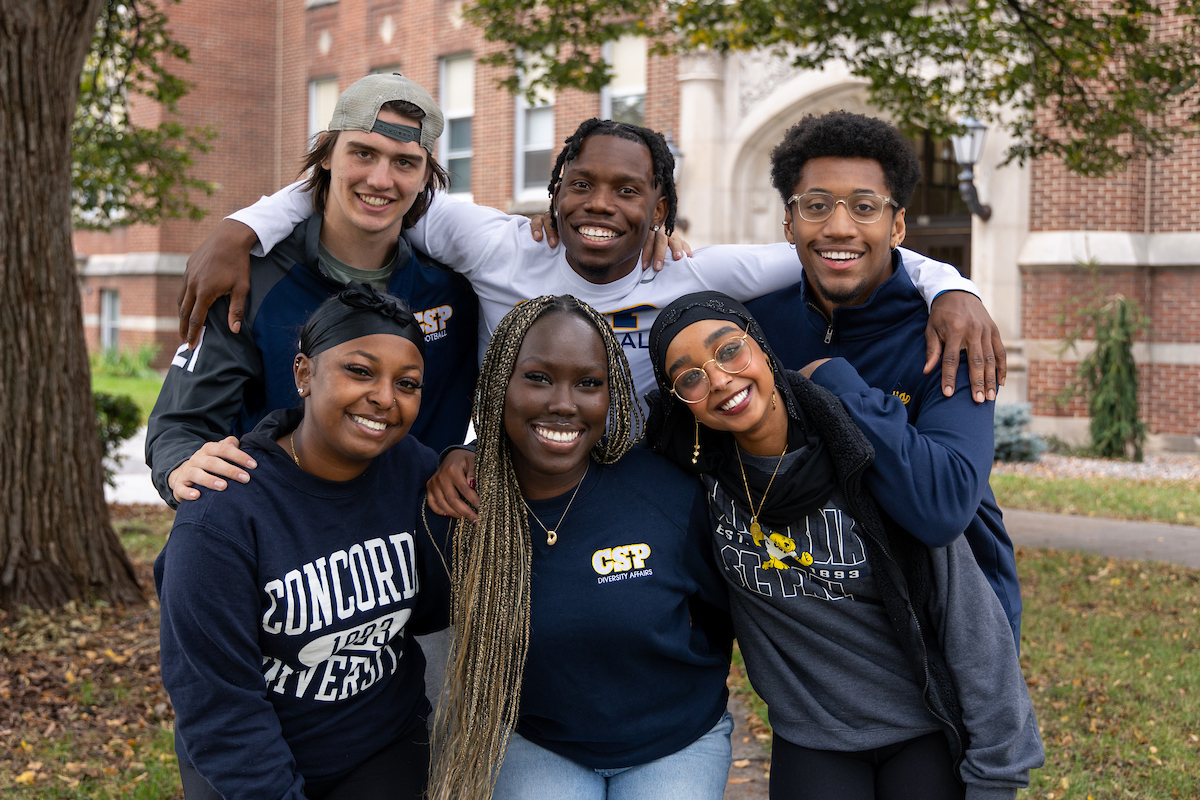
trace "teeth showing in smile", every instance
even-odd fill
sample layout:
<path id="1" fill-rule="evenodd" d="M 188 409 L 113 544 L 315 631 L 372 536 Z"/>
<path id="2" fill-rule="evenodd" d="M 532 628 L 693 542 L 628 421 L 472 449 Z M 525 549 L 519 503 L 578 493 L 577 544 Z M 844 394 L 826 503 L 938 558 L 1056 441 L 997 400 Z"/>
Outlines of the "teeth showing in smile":
<path id="1" fill-rule="evenodd" d="M 719 410 L 726 411 L 730 410 L 742 402 L 748 397 L 749 391 L 749 387 L 747 387 L 736 394 L 727 401 L 719 406 Z"/>
<path id="2" fill-rule="evenodd" d="M 386 423 L 373 421 L 363 417 L 355 415 L 351 415 L 352 419 L 356 422 L 372 430 L 382 431 L 387 427 Z"/>
<path id="3" fill-rule="evenodd" d="M 369 205 L 373 206 L 380 207 L 390 204 L 392 200 L 388 198 L 375 197 L 361 194 L 356 195 Z"/>
<path id="4" fill-rule="evenodd" d="M 535 429 L 539 435 L 551 441 L 563 443 L 569 443 L 574 441 L 579 437 L 581 432 L 577 430 L 573 431 L 558 431 L 549 429 L 539 426 L 535 426 Z"/>
<path id="5" fill-rule="evenodd" d="M 824 258 L 833 261 L 849 261 L 859 258 L 861 254 L 847 251 L 826 251 L 819 254 Z"/>
<path id="6" fill-rule="evenodd" d="M 580 235 L 587 239 L 600 240 L 606 240 L 617 237 L 616 233 L 610 230 L 602 228 L 585 226 L 578 229 Z"/>

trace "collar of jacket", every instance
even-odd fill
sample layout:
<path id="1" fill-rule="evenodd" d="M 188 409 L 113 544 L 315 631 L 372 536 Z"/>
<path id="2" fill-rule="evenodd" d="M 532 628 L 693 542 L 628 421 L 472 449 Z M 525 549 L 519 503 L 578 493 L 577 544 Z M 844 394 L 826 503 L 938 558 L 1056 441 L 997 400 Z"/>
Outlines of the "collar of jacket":
<path id="1" fill-rule="evenodd" d="M 897 250 L 892 253 L 893 265 L 892 275 L 877 287 L 865 303 L 857 306 L 841 306 L 835 309 L 831 320 L 816 301 L 815 292 L 806 278 L 800 282 L 801 297 L 806 311 L 817 318 L 812 323 L 822 330 L 829 324 L 834 327 L 840 340 L 845 341 L 872 339 L 887 335 L 896 329 L 911 323 L 911 317 L 916 309 L 926 309 L 924 299 L 913 283 L 906 269 L 902 267 L 901 251 Z"/>
<path id="2" fill-rule="evenodd" d="M 323 216 L 319 214 L 314 214 L 305 221 L 305 239 L 304 244 L 305 266 L 321 275 L 326 279 L 339 285 L 343 285 L 327 273 L 320 262 L 318 245 L 320 241 L 320 234 Z M 397 238 L 398 244 L 397 251 L 392 261 L 399 266 L 407 263 L 413 257 L 413 250 L 405 238 L 400 234 Z"/>

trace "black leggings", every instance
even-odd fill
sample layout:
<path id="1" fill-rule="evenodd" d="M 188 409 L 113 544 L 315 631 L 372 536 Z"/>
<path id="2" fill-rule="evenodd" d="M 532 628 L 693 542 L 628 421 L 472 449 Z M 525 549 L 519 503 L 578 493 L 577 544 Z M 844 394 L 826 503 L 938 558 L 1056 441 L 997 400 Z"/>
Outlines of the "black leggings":
<path id="1" fill-rule="evenodd" d="M 425 792 L 429 765 L 429 741 L 427 729 L 423 725 L 412 733 L 372 756 L 346 776 L 334 780 L 320 781 L 305 781 L 304 794 L 311 800 L 421 800 Z M 221 797 L 191 765 L 180 761 L 180 768 L 185 800 L 221 800 Z"/>
<path id="2" fill-rule="evenodd" d="M 777 735 L 773 738 L 769 786 L 770 800 L 963 800 L 966 791 L 954 775 L 953 762 L 946 737 L 940 731 L 892 745 L 860 752 L 842 752 L 807 749 L 783 740 Z"/>

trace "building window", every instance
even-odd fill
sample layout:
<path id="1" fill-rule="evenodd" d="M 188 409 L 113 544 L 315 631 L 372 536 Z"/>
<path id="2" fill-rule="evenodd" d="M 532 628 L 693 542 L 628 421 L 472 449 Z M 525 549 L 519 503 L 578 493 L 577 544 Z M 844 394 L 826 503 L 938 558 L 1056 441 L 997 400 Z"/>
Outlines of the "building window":
<path id="1" fill-rule="evenodd" d="M 531 103 L 521 93 L 516 100 L 515 152 L 515 199 L 519 202 L 546 201 L 547 193 L 555 147 L 554 95 L 541 88 Z M 540 69 L 535 65 L 523 78 L 522 90 L 536 77 Z"/>
<path id="2" fill-rule="evenodd" d="M 471 195 L 472 189 L 473 123 L 474 101 L 474 62 L 471 55 L 442 58 L 441 67 L 441 105 L 446 121 L 446 134 L 442 140 L 442 160 L 450 176 L 449 193 Z"/>
<path id="3" fill-rule="evenodd" d="M 100 320 L 99 329 L 100 345 L 102 349 L 116 351 L 119 343 L 120 301 L 119 292 L 114 289 L 102 289 L 100 293 Z"/>
<path id="4" fill-rule="evenodd" d="M 332 118 L 334 109 L 339 93 L 337 77 L 312 80 L 309 85 L 309 133 L 310 139 L 318 133 L 326 130 Z"/>
<path id="5" fill-rule="evenodd" d="M 601 94 L 601 112 L 603 117 L 640 126 L 645 125 L 645 102 L 647 78 L 647 47 L 645 37 L 625 36 L 607 46 L 604 54 L 613 72 L 613 79 Z"/>

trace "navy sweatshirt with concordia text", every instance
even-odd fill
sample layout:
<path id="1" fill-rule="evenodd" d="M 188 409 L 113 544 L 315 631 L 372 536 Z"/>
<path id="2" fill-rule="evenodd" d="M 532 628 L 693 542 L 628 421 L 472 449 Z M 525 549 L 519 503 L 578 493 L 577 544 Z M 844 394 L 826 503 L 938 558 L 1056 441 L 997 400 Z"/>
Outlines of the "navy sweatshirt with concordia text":
<path id="1" fill-rule="evenodd" d="M 545 532 L 531 514 L 529 521 L 533 542 L 530 641 L 520 702 L 519 733 L 536 744 L 593 769 L 621 768 L 644 764 L 689 746 L 715 725 L 725 711 L 731 639 L 727 591 L 714 559 L 706 497 L 701 484 L 665 459 L 637 447 L 612 466 L 592 464 L 559 527 L 571 494 L 527 503 L 537 518 L 560 533 L 556 545 L 547 545 Z"/>
<path id="2" fill-rule="evenodd" d="M 430 513 L 436 544 L 421 522 L 420 496 L 438 458 L 409 435 L 372 462 L 364 474 L 347 482 L 329 482 L 302 471 L 274 440 L 299 424 L 299 410 L 275 411 L 241 442 L 259 463 L 249 484 L 232 483 L 223 493 L 203 490 L 199 499 L 181 504 L 168 543 L 154 565 L 161 606 L 162 676 L 176 710 L 178 754 L 226 798 L 302 798 L 304 778 L 334 781 L 424 723 L 430 709 L 424 689 L 425 658 L 413 637 L 447 625 L 449 586 L 438 548 L 444 548 L 445 520 Z"/>
<path id="3" fill-rule="evenodd" d="M 864 483 L 882 509 L 904 529 L 931 547 L 945 546 L 960 534 L 965 536 L 987 580 L 999 598 L 1018 642 L 1022 607 L 1013 546 L 988 481 L 993 457 L 993 402 L 978 404 L 972 400 L 965 358 L 960 364 L 956 388 L 952 398 L 942 395 L 940 369 L 923 375 L 928 309 L 896 255 L 891 276 L 878 287 L 864 305 L 838 307 L 829 319 L 818 307 L 806 280 L 747 304 L 785 368 L 799 370 L 818 358 L 832 359 L 814 371 L 810 379 L 838 396 L 874 448 L 876 460 L 864 475 Z"/>

